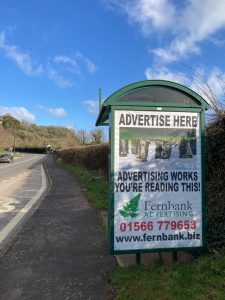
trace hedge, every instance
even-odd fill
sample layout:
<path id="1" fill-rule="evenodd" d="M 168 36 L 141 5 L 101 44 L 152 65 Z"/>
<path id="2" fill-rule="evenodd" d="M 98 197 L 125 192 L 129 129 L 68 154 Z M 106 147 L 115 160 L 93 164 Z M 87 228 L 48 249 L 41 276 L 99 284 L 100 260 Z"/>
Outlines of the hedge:
<path id="1" fill-rule="evenodd" d="M 210 123 L 207 127 L 206 132 L 206 183 L 207 183 L 206 187 L 208 223 L 208 244 L 210 248 L 216 248 L 225 246 L 225 116 L 219 116 L 215 121 Z"/>
<path id="2" fill-rule="evenodd" d="M 57 155 L 61 157 L 65 163 L 71 163 L 84 168 L 93 172 L 101 174 L 107 177 L 108 173 L 108 160 L 109 148 L 108 144 L 102 144 L 98 145 L 80 146 L 79 146 L 69 149 L 65 149 L 59 150 L 57 151 Z"/>
<path id="3" fill-rule="evenodd" d="M 217 119 L 207 125 L 206 132 L 206 180 L 207 214 L 207 237 L 208 247 L 211 249 L 225 247 L 225 116 L 221 116 L 216 118 Z M 108 162 L 109 148 L 108 144 L 101 145 L 83 146 L 70 149 L 61 150 L 56 153 L 62 158 L 65 163 L 72 163 L 95 172 L 100 172 L 106 176 L 108 173 Z"/>

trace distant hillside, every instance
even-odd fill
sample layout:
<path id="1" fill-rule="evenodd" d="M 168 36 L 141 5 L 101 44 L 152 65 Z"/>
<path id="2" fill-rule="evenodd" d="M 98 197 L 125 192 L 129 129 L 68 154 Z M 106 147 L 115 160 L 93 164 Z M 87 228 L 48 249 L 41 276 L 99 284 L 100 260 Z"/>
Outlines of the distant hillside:
<path id="1" fill-rule="evenodd" d="M 0 148 L 4 148 L 9 147 L 9 144 L 10 146 L 12 142 L 13 144 L 13 137 L 10 132 L 3 128 L 2 124 L 0 124 Z"/>
<path id="2" fill-rule="evenodd" d="M 33 147 L 43 147 L 49 144 L 55 148 L 61 148 L 72 147 L 78 144 L 78 140 L 74 132 L 68 129 L 63 127 L 47 126 L 38 126 L 34 125 L 22 124 L 22 128 L 17 130 L 17 139 L 16 144 L 17 146 L 26 147 L 32 146 Z"/>
<path id="3" fill-rule="evenodd" d="M 14 118 L 9 115 L 4 116 L 0 117 L 1 122 L 0 125 L 0 149 L 8 148 L 14 145 L 14 136 L 15 138 L 15 143 L 16 147 L 44 147 L 49 144 L 55 148 L 65 148 L 72 147 L 80 143 L 74 131 L 63 127 L 49 126 L 38 126 L 34 124 L 29 124 L 25 122 L 20 122 Z"/>

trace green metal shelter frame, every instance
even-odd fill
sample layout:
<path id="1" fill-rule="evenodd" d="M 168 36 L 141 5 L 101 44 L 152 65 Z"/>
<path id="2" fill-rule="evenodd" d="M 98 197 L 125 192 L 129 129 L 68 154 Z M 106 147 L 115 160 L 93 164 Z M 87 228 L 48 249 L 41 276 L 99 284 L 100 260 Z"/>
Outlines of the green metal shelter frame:
<path id="1" fill-rule="evenodd" d="M 182 85 L 170 81 L 160 80 L 147 80 L 138 82 L 128 85 L 117 91 L 107 98 L 101 106 L 99 114 L 96 122 L 96 126 L 109 126 L 109 116 L 111 111 L 111 107 L 123 106 L 124 107 L 128 106 L 131 108 L 132 106 L 145 107 L 151 107 L 152 109 L 159 106 L 163 108 L 163 110 L 167 110 L 167 108 L 180 108 L 185 110 L 196 109 L 206 110 L 210 108 L 209 104 L 199 95 L 192 90 Z M 163 88 L 164 94 L 159 98 L 153 98 L 157 94 L 157 90 L 160 92 Z M 176 96 L 176 102 L 174 99 L 174 93 Z M 178 94 L 180 98 L 177 100 Z M 152 97 L 147 97 L 152 95 Z M 142 96 L 140 99 L 140 95 Z"/>
<path id="2" fill-rule="evenodd" d="M 187 248 L 179 248 L 179 251 L 184 250 L 204 250 L 206 247 L 206 214 L 205 191 L 205 157 L 204 153 L 205 145 L 205 111 L 209 109 L 210 105 L 198 94 L 189 88 L 174 82 L 162 80 L 147 80 L 130 84 L 117 91 L 110 96 L 101 104 L 101 98 L 100 101 L 100 111 L 96 122 L 96 126 L 109 126 L 109 141 L 110 145 L 109 164 L 109 245 L 111 254 L 136 253 L 163 251 L 177 251 L 177 248 L 136 250 L 118 251 L 114 251 L 114 242 L 113 238 L 114 232 L 114 155 L 114 112 L 117 110 L 152 111 L 185 112 L 196 112 L 200 113 L 201 123 L 200 123 L 202 155 L 201 158 L 202 178 L 202 219 L 203 247 Z"/>

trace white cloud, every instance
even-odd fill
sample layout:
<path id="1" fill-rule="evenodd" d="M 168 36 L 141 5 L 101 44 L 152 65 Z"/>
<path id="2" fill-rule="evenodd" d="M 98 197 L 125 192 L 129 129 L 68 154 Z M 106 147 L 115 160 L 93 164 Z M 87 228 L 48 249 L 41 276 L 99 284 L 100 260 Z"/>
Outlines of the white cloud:
<path id="1" fill-rule="evenodd" d="M 40 109 L 44 110 L 46 112 L 50 115 L 56 117 L 63 117 L 67 116 L 67 113 L 64 108 L 61 107 L 57 108 L 51 108 L 40 105 L 36 106 Z"/>
<path id="2" fill-rule="evenodd" d="M 190 83 L 190 81 L 186 75 L 186 74 L 179 72 L 173 72 L 169 70 L 169 69 L 165 67 L 161 67 L 156 70 L 155 69 L 147 68 L 145 71 L 145 75 L 148 80 L 154 79 L 161 80 L 166 80 L 181 83 L 179 84 L 184 84 L 186 85 Z"/>
<path id="3" fill-rule="evenodd" d="M 65 125 L 66 128 L 72 131 L 76 132 L 77 129 L 75 125 L 73 124 L 75 123 L 69 123 Z"/>
<path id="4" fill-rule="evenodd" d="M 48 70 L 48 75 L 49 79 L 55 82 L 58 86 L 62 88 L 66 88 L 74 86 L 74 84 L 71 80 L 64 77 L 60 74 L 59 73 L 57 70 L 51 67 L 49 67 Z"/>
<path id="5" fill-rule="evenodd" d="M 117 0 L 102 0 L 102 3 L 108 8 L 115 11 L 118 11 L 118 7 L 123 13 L 127 14 L 130 21 L 139 24 L 144 35 L 148 35 L 150 33 L 155 29 L 159 30 L 163 30 L 171 26 L 172 21 L 173 23 L 175 13 L 175 9 L 173 5 L 167 0 L 127 0 L 123 1 Z"/>
<path id="6" fill-rule="evenodd" d="M 56 83 L 59 87 L 64 88 L 69 88 L 74 86 L 75 84 L 75 79 L 77 79 L 86 71 L 85 68 L 86 68 L 88 72 L 93 74 L 97 71 L 97 66 L 81 53 L 77 52 L 71 56 L 65 55 L 56 55 L 52 58 L 50 58 L 48 63 L 47 72 L 48 78 Z"/>
<path id="7" fill-rule="evenodd" d="M 14 107 L 0 106 L 0 115 L 9 114 L 16 118 L 16 119 L 21 120 L 22 120 L 26 121 L 30 123 L 34 123 L 36 119 L 34 114 L 33 114 L 26 109 L 27 108 L 21 107 Z"/>
<path id="8" fill-rule="evenodd" d="M 159 59 L 164 61 L 165 62 L 169 63 L 180 60 L 180 58 L 184 57 L 192 53 L 196 54 L 200 53 L 200 49 L 199 47 L 195 45 L 194 41 L 191 39 L 187 38 L 185 39 L 174 39 L 168 47 L 169 48 L 159 48 L 155 49 L 152 51 L 156 56 Z"/>
<path id="9" fill-rule="evenodd" d="M 197 1 L 195 0 L 189 0 L 186 6 L 179 17 L 179 13 L 177 10 L 177 18 L 178 22 L 173 24 L 172 28 L 175 32 L 175 36 L 172 40 L 169 46 L 164 49 L 167 54 L 171 56 L 176 57 L 176 59 L 181 59 L 186 55 L 190 53 L 200 53 L 200 46 L 201 42 L 207 39 L 210 41 L 214 34 L 220 30 L 225 28 L 225 1 L 221 0 L 214 1 L 212 0 Z M 153 52 L 161 59 L 166 59 L 166 57 L 161 54 L 163 49 L 157 49 Z M 176 25 L 179 28 L 175 29 Z"/>
<path id="10" fill-rule="evenodd" d="M 159 30 L 163 30 L 171 26 L 171 24 L 173 21 L 175 11 L 173 5 L 166 0 L 133 0 L 135 1 L 124 2 L 123 1 L 121 5 L 128 15 L 131 21 L 137 22 L 141 26 L 142 32 L 146 35 L 152 32 L 152 28 Z"/>
<path id="11" fill-rule="evenodd" d="M 48 110 L 50 115 L 57 117 L 65 117 L 67 115 L 66 111 L 62 108 L 49 108 L 49 110 Z"/>
<path id="12" fill-rule="evenodd" d="M 148 35 L 152 32 L 157 33 L 165 31 L 166 39 L 168 41 L 167 45 L 164 44 L 160 47 L 152 51 L 159 58 L 169 62 L 172 60 L 176 60 L 181 59 L 188 54 L 193 53 L 200 53 L 200 46 L 203 41 L 212 39 L 216 33 L 225 28 L 225 0 L 186 0 L 181 3 L 170 0 L 126 0 L 122 1 L 114 0 L 105 0 L 106 4 L 108 2 L 113 7 L 120 8 L 128 17 L 130 21 L 137 24 L 141 27 L 141 31 L 146 35 Z"/>
<path id="13" fill-rule="evenodd" d="M 161 48 L 157 48 L 159 49 L 155 49 L 150 52 L 152 52 L 159 58 L 164 61 L 171 62 L 173 62 L 177 60 L 176 57 L 176 55 L 167 49 Z"/>
<path id="14" fill-rule="evenodd" d="M 225 45 L 225 40 L 223 39 L 218 38 L 216 37 L 212 37 L 214 38 L 210 38 L 210 42 L 211 42 L 216 46 L 218 47 L 223 46 Z"/>
<path id="15" fill-rule="evenodd" d="M 49 58 L 45 68 L 40 64 L 35 64 L 29 53 L 21 50 L 15 45 L 10 45 L 6 40 L 6 35 L 5 31 L 0 31 L 0 50 L 4 53 L 6 57 L 13 61 L 26 75 L 33 76 L 41 75 L 43 74 L 56 83 L 59 87 L 64 88 L 69 88 L 75 86 L 75 76 L 79 77 L 83 72 L 87 72 L 93 74 L 97 71 L 97 66 L 88 58 L 81 53 L 76 51 L 72 56 L 64 55 L 56 55 L 53 57 Z"/>
<path id="16" fill-rule="evenodd" d="M 215 94 L 218 97 L 224 96 L 225 86 L 225 73 L 224 73 L 220 70 L 218 68 L 214 68 L 210 74 L 207 81 L 210 87 L 212 87 Z"/>
<path id="17" fill-rule="evenodd" d="M 181 29 L 185 29 L 193 40 L 200 41 L 204 39 L 213 34 L 225 26 L 225 17 L 224 12 L 225 8 L 225 4 L 224 0 L 189 0 L 181 15 L 180 21 L 182 21 L 181 25 Z"/>
<path id="18" fill-rule="evenodd" d="M 58 55 L 53 58 L 53 62 L 54 62 L 61 65 L 65 70 L 75 74 L 80 74 L 80 69 L 76 60 L 71 58 L 71 57 L 63 55 Z"/>
<path id="19" fill-rule="evenodd" d="M 97 67 L 91 60 L 86 57 L 81 53 L 80 52 L 76 52 L 76 57 L 77 57 L 84 61 L 85 64 L 87 68 L 89 73 L 93 74 L 96 73 L 97 69 Z"/>
<path id="20" fill-rule="evenodd" d="M 87 100 L 83 102 L 85 103 L 84 104 L 88 111 L 90 113 L 95 116 L 97 116 L 99 112 L 99 105 L 98 101 L 92 100 Z"/>
<path id="21" fill-rule="evenodd" d="M 31 76 L 35 76 L 39 75 L 43 73 L 43 69 L 42 65 L 37 65 L 39 66 L 35 67 L 29 54 L 18 49 L 18 47 L 14 45 L 11 45 L 7 44 L 6 39 L 6 35 L 4 31 L 0 32 L 0 47 L 6 56 L 7 57 L 16 63 L 19 68 L 27 75 Z"/>
<path id="22" fill-rule="evenodd" d="M 138 23 L 142 30 L 143 34 L 147 35 L 155 29 L 160 30 L 168 29 L 173 21 L 175 12 L 175 8 L 170 1 L 166 0 L 127 0 L 123 1 L 117 0 L 106 0 L 102 2 L 106 7 L 115 11 L 119 8 L 120 10 L 128 15 L 130 21 L 133 22 Z"/>

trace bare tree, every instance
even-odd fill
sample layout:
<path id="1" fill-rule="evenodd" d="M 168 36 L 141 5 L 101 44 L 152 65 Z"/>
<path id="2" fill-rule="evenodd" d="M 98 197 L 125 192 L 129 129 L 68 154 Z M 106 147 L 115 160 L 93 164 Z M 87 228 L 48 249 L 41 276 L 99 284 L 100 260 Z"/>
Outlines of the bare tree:
<path id="1" fill-rule="evenodd" d="M 179 63 L 179 65 L 186 69 L 188 72 L 191 84 L 190 84 L 192 89 L 194 90 L 206 100 L 209 104 L 211 108 L 209 112 L 208 111 L 208 116 L 214 119 L 215 117 L 219 117 L 224 114 L 225 104 L 225 82 L 224 78 L 221 78 L 217 76 L 216 75 L 214 79 L 215 83 L 209 82 L 209 79 L 203 71 L 190 65 L 186 65 L 181 63 Z"/>
<path id="2" fill-rule="evenodd" d="M 210 85 L 207 79 L 204 74 L 203 74 L 197 70 L 192 70 L 193 76 L 193 85 L 196 89 L 199 94 L 209 103 L 214 114 L 218 117 L 223 113 L 225 106 L 225 101 L 224 103 L 225 97 L 225 91 L 224 86 L 225 88 L 225 83 L 221 78 L 217 78 L 217 83 L 216 81 L 217 89 L 217 93 L 214 86 Z M 219 86 L 219 90 L 218 92 L 218 88 Z"/>
<path id="3" fill-rule="evenodd" d="M 100 129 L 96 129 L 91 131 L 92 140 L 92 144 L 101 144 L 103 141 L 103 131 Z"/>
<path id="4" fill-rule="evenodd" d="M 81 145 L 89 144 L 90 142 L 90 136 L 89 132 L 88 132 L 84 129 L 80 129 L 77 133 L 77 137 L 79 142 L 80 142 Z"/>

